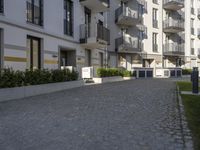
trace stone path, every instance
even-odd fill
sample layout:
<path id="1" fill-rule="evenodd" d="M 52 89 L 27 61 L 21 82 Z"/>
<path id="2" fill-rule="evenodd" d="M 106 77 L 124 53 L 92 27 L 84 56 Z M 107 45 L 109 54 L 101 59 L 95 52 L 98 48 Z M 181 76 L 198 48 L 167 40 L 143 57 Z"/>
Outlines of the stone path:
<path id="1" fill-rule="evenodd" d="M 177 150 L 192 149 L 191 138 L 187 131 L 182 131 L 181 121 L 177 101 L 175 89 L 175 83 L 171 80 L 151 79 L 153 80 L 137 80 L 98 85 L 93 85 L 45 95 L 18 100 L 0 103 L 0 150 Z"/>

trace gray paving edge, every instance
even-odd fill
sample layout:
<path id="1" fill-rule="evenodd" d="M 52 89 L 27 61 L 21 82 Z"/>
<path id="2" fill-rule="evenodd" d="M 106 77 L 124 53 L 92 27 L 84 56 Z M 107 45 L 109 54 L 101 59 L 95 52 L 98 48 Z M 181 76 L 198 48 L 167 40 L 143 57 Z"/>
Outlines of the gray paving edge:
<path id="1" fill-rule="evenodd" d="M 177 99 L 178 107 L 180 118 L 181 127 L 182 131 L 182 136 L 184 143 L 184 149 L 187 150 L 192 150 L 193 148 L 193 141 L 191 131 L 189 128 L 187 120 L 185 115 L 185 111 L 181 95 L 181 93 L 178 86 L 176 86 L 177 90 Z"/>
<path id="2" fill-rule="evenodd" d="M 84 82 L 83 80 L 79 80 L 77 81 L 73 81 L 65 82 L 55 83 L 45 84 L 37 85 L 27 86 L 11 88 L 0 89 L 0 102 L 1 102 L 18 99 L 34 96 L 51 93 L 65 90 L 79 87 L 84 86 Z"/>

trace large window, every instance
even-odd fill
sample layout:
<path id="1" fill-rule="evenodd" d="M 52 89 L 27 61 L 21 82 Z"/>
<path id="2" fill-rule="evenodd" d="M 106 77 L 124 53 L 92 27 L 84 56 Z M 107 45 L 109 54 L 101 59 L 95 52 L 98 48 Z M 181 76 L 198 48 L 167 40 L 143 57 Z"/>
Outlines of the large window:
<path id="1" fill-rule="evenodd" d="M 71 36 L 73 36 L 73 2 L 70 0 L 64 0 L 64 34 Z"/>
<path id="2" fill-rule="evenodd" d="M 30 69 L 40 69 L 41 67 L 41 48 L 40 39 L 35 37 L 29 36 L 27 38 L 27 68 Z"/>
<path id="3" fill-rule="evenodd" d="M 4 13 L 4 0 L 0 0 L 0 13 Z"/>
<path id="4" fill-rule="evenodd" d="M 152 40 L 153 48 L 153 52 L 158 52 L 158 48 L 157 37 L 157 33 L 153 33 Z"/>
<path id="5" fill-rule="evenodd" d="M 154 28 L 158 28 L 158 23 L 157 16 L 157 12 L 158 10 L 154 8 L 153 9 L 153 13 L 152 18 L 153 26 Z"/>
<path id="6" fill-rule="evenodd" d="M 43 24 L 43 0 L 27 0 L 27 22 L 28 22 L 38 25 L 42 26 Z"/>

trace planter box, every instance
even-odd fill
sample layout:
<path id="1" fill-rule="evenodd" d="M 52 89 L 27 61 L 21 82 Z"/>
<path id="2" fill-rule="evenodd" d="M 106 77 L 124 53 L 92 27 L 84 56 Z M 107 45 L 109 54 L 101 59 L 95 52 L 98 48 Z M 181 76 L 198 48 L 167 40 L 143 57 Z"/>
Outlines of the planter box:
<path id="1" fill-rule="evenodd" d="M 112 82 L 123 81 L 123 78 L 120 76 L 113 76 L 115 77 L 111 77 L 97 78 L 93 78 L 93 81 L 96 83 L 107 83 Z"/>
<path id="2" fill-rule="evenodd" d="M 5 101 L 16 99 L 18 99 L 33 96 L 50 93 L 60 91 L 74 88 L 83 86 L 84 84 L 85 83 L 81 80 L 77 81 L 64 82 L 56 83 L 45 84 L 37 85 L 27 86 L 11 88 L 0 89 L 0 102 Z"/>
<path id="3" fill-rule="evenodd" d="M 137 79 L 135 77 L 123 77 L 124 80 L 130 80 Z"/>

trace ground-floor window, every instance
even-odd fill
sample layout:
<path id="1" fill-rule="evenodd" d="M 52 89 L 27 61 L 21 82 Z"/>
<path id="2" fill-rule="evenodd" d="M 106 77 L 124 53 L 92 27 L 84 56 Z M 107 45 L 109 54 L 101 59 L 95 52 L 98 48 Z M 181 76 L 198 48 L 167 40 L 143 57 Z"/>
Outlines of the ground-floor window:
<path id="1" fill-rule="evenodd" d="M 100 51 L 99 56 L 100 66 L 103 67 L 104 65 L 103 57 L 103 53 L 101 52 Z"/>
<path id="2" fill-rule="evenodd" d="M 60 52 L 60 63 L 61 69 L 62 67 L 71 66 L 76 67 L 76 51 L 74 50 L 65 49 L 61 49 Z"/>
<path id="3" fill-rule="evenodd" d="M 40 69 L 41 67 L 41 40 L 38 38 L 30 36 L 27 36 L 27 68 L 30 69 Z"/>
<path id="4" fill-rule="evenodd" d="M 91 66 L 91 50 L 86 49 L 85 52 L 85 65 L 87 66 Z"/>

